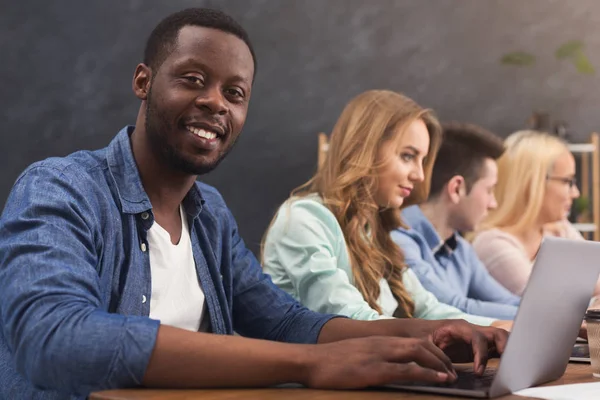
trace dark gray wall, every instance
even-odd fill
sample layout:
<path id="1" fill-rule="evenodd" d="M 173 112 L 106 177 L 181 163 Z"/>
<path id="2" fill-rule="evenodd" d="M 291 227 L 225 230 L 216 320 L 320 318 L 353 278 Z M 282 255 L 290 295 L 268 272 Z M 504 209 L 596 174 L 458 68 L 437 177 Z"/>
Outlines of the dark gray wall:
<path id="1" fill-rule="evenodd" d="M 16 177 L 29 163 L 49 156 L 64 155 L 81 148 L 92 149 L 105 146 L 122 126 L 134 122 L 139 104 L 131 90 L 131 76 L 140 59 L 146 35 L 163 16 L 184 7 L 206 5 L 223 9 L 236 17 L 249 32 L 257 50 L 259 68 L 247 123 L 237 147 L 223 164 L 204 180 L 220 189 L 233 211 L 249 246 L 256 250 L 262 234 L 278 204 L 285 199 L 291 189 L 309 179 L 316 166 L 316 132 L 330 130 L 345 103 L 359 92 L 374 88 L 387 88 L 404 92 L 422 104 L 434 108 L 442 119 L 458 119 L 482 124 L 503 136 L 522 126 L 533 109 L 544 109 L 569 122 L 578 139 L 585 139 L 590 131 L 600 129 L 597 113 L 600 97 L 598 76 L 579 75 L 570 63 L 557 61 L 553 55 L 557 46 L 569 39 L 584 39 L 591 62 L 600 68 L 600 4 L 595 0 L 560 1 L 542 0 L 386 0 L 305 0 L 165 1 L 136 0 L 4 1 L 0 1 L 0 200 L 2 206 Z M 498 60 L 502 54 L 521 49 L 537 55 L 538 64 L 527 68 L 501 66 Z"/>

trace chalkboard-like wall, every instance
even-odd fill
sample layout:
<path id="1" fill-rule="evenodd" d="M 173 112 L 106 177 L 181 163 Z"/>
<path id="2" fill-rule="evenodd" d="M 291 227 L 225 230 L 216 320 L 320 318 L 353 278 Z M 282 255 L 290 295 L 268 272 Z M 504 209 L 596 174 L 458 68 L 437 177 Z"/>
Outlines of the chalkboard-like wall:
<path id="1" fill-rule="evenodd" d="M 600 67 L 600 7 L 595 0 L 487 0 L 374 0 L 302 0 L 290 1 L 270 0 L 202 1 L 115 0 L 1 1 L 0 6 L 0 207 L 4 203 L 15 178 L 28 164 L 46 157 L 105 146 L 122 126 L 134 122 L 139 104 L 131 90 L 132 73 L 140 58 L 146 37 L 157 22 L 169 13 L 192 5 L 220 8 L 235 16 L 249 32 L 257 50 L 259 68 L 246 126 L 236 148 L 215 172 L 202 179 L 220 189 L 234 213 L 249 246 L 255 250 L 274 211 L 291 189 L 307 180 L 315 170 L 317 133 L 330 130 L 346 101 L 366 89 L 385 88 L 402 91 L 424 105 L 434 108 L 442 119 L 458 119 L 482 124 L 503 136 L 523 126 L 532 110 L 543 109 L 568 122 L 576 139 L 584 140 L 590 131 L 600 129 L 598 77 L 579 74 L 571 63 L 554 58 L 556 47 L 568 40 L 582 40 L 592 64 Z M 518 49 L 536 55 L 535 65 L 518 68 L 499 64 L 501 55 Z"/>

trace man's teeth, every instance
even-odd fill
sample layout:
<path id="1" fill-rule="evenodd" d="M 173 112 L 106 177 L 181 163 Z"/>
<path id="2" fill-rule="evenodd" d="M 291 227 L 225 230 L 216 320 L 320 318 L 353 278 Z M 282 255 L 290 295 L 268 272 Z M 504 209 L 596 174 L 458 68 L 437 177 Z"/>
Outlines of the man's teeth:
<path id="1" fill-rule="evenodd" d="M 187 126 L 187 129 L 192 133 L 197 136 L 210 140 L 214 139 L 217 135 L 215 133 L 202 129 L 194 128 L 196 127 Z"/>

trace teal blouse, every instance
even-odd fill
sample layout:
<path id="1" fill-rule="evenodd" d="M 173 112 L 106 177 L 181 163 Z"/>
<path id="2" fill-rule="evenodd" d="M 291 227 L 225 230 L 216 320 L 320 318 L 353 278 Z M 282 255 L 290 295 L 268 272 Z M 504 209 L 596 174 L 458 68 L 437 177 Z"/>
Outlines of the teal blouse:
<path id="1" fill-rule="evenodd" d="M 385 279 L 380 282 L 381 291 L 378 303 L 382 310 L 381 315 L 369 306 L 353 283 L 353 277 L 345 240 L 340 226 L 332 212 L 324 205 L 319 195 L 310 195 L 302 198 L 293 198 L 281 206 L 267 235 L 265 242 L 263 263 L 265 272 L 271 275 L 274 283 L 310 309 L 318 312 L 342 315 L 359 320 L 373 320 L 391 317 L 398 305 Z M 433 294 L 425 290 L 412 270 L 408 268 L 404 271 L 403 280 L 406 289 L 415 303 L 414 317 L 432 320 L 439 319 L 464 319 L 472 323 L 489 326 L 495 319 L 467 314 L 454 307 L 439 302 Z"/>

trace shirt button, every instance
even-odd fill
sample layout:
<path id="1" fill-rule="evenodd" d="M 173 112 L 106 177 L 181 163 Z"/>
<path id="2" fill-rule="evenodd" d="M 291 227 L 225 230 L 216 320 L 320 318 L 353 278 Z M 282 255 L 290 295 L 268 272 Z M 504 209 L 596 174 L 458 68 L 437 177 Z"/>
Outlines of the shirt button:
<path id="1" fill-rule="evenodd" d="M 147 299 L 145 295 L 142 295 L 142 303 L 146 303 Z"/>
<path id="2" fill-rule="evenodd" d="M 146 252 L 147 251 L 147 247 L 145 243 L 143 242 L 142 242 L 140 247 L 141 247 L 142 252 Z"/>
<path id="3" fill-rule="evenodd" d="M 144 220 L 147 220 L 149 218 L 149 214 L 148 212 L 144 212 L 141 214 L 141 218 Z"/>

